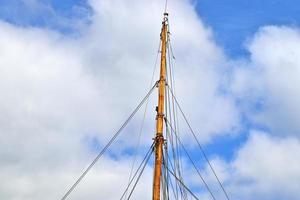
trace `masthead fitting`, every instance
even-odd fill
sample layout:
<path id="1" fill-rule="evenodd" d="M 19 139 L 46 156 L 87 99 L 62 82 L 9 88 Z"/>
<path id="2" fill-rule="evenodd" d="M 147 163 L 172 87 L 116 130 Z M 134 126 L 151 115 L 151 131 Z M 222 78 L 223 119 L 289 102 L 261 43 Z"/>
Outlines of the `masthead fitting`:
<path id="1" fill-rule="evenodd" d="M 170 15 L 166 12 L 164 13 L 163 22 L 162 21 L 163 24 L 168 21 L 168 15 Z"/>

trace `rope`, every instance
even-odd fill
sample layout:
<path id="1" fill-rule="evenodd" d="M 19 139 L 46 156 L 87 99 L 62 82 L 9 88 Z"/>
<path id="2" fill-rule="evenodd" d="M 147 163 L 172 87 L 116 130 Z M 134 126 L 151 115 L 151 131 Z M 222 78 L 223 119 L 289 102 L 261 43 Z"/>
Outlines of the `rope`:
<path id="1" fill-rule="evenodd" d="M 174 116 L 174 108 L 173 110 L 173 114 L 172 112 L 170 100 L 170 95 L 168 90 L 166 90 L 165 93 L 166 93 L 165 97 L 166 105 L 166 113 L 165 117 L 168 118 L 169 116 L 170 120 L 171 121 L 175 121 Z M 178 153 L 177 149 L 174 145 L 173 139 L 171 138 L 167 137 L 167 139 L 170 138 L 169 139 L 171 143 L 172 151 L 172 155 L 174 162 L 174 172 L 177 177 L 177 171 L 179 171 L 178 165 L 177 162 L 178 158 L 177 157 Z M 180 193 L 181 191 L 181 185 L 176 182 L 175 185 L 176 193 L 175 198 L 178 199 L 178 188 L 180 188 Z M 166 70 L 166 82 L 169 83 L 169 71 L 167 67 Z M 169 65 L 166 65 L 170 67 L 170 62 L 169 60 Z M 167 131 L 168 136 L 170 136 L 170 134 L 168 134 L 168 129 Z M 169 51 L 168 54 L 169 56 Z"/>
<path id="2" fill-rule="evenodd" d="M 173 194 L 176 200 L 178 200 L 178 193 L 177 188 L 174 188 L 172 181 L 173 180 L 170 180 L 170 184 L 173 192 Z M 169 154 L 167 152 L 167 160 L 169 161 L 168 163 L 167 161 L 167 165 L 168 167 L 170 162 L 170 164 L 170 165 L 173 171 L 175 171 L 175 168 L 172 164 Z M 168 127 L 166 127 L 167 131 L 167 136 L 169 136 L 168 139 L 170 136 L 170 134 L 168 134 Z M 176 183 L 175 187 L 177 185 Z M 164 160 L 164 157 L 163 158 Z"/>
<path id="3" fill-rule="evenodd" d="M 168 87 L 167 87 L 170 91 L 180 111 L 191 132 L 198 145 L 198 146 L 210 168 L 210 169 L 213 173 L 221 188 L 223 192 L 226 197 L 227 200 L 230 200 L 228 195 L 223 185 L 217 175 L 204 150 L 202 146 L 196 136 L 196 135 L 187 119 L 187 118 L 179 104 L 171 89 Z"/>
<path id="4" fill-rule="evenodd" d="M 165 167 L 174 178 L 188 191 L 195 199 L 199 200 L 199 199 L 185 184 L 171 171 L 166 165 Z"/>
<path id="5" fill-rule="evenodd" d="M 134 151 L 135 153 L 131 167 L 130 172 L 130 174 L 128 178 L 128 185 L 132 177 L 132 175 L 136 161 L 137 157 L 137 150 L 139 149 L 140 145 L 141 136 L 144 126 L 145 119 L 147 111 L 149 100 L 148 98 L 145 105 L 145 107 L 141 124 L 140 129 L 138 135 L 138 141 Z M 154 76 L 157 67 L 157 63 L 160 52 L 161 42 L 159 41 L 158 49 L 156 55 L 156 57 L 152 73 L 150 84 L 150 90 L 153 84 Z M 126 191 L 125 198 L 126 199 L 127 197 L 127 193 Z"/>
<path id="6" fill-rule="evenodd" d="M 165 3 L 164 13 L 166 13 L 167 9 L 168 0 L 166 0 Z"/>
<path id="7" fill-rule="evenodd" d="M 171 44 L 170 35 L 170 31 L 168 33 L 167 45 L 168 55 L 169 66 L 168 64 L 169 70 L 167 70 L 167 78 L 169 75 L 170 79 L 169 77 L 170 80 L 167 79 L 167 81 L 174 92 L 175 94 L 175 88 L 174 69 L 174 63 L 173 61 L 174 57 L 171 50 L 170 49 Z M 167 101 L 169 105 L 170 119 L 171 123 L 173 120 L 175 132 L 179 133 L 179 126 L 178 121 L 177 108 L 175 105 L 174 99 L 172 97 L 170 102 L 170 93 L 167 89 L 166 94 L 167 97 L 168 95 Z M 182 181 L 183 179 L 183 174 L 181 169 L 182 167 L 182 163 L 180 155 L 179 157 L 179 153 L 178 142 L 176 138 L 175 139 L 175 150 L 177 157 L 174 161 L 174 163 L 176 166 L 177 171 L 174 171 L 175 175 L 181 179 Z M 186 200 L 187 198 L 187 194 L 183 187 L 179 184 L 178 185 L 181 196 Z M 170 29 L 170 26 L 168 22 L 168 28 Z M 171 54 L 173 55 L 171 57 L 170 53 Z M 174 145 L 171 147 L 174 148 Z M 171 108 L 170 106 L 171 103 Z M 167 115 L 166 116 L 168 119 Z M 177 188 L 177 183 L 176 186 Z"/>
<path id="8" fill-rule="evenodd" d="M 120 198 L 120 200 L 124 198 L 123 197 L 127 195 L 128 190 L 131 184 L 142 167 L 145 161 L 146 163 L 147 161 L 148 160 L 150 155 L 152 154 L 154 145 L 155 143 L 153 142 L 150 148 L 147 152 L 141 163 L 131 179 L 130 181 L 129 179 L 129 182 L 125 190 Z"/>
<path id="9" fill-rule="evenodd" d="M 164 200 L 168 200 L 170 199 L 169 184 L 169 178 L 168 173 L 163 167 L 164 180 L 163 178 L 165 185 L 165 193 L 164 193 L 165 195 Z M 164 150 L 165 157 L 169 156 L 168 155 L 168 146 L 167 141 L 164 145 L 165 152 Z M 166 160 L 166 164 L 168 167 L 168 160 Z"/>
<path id="10" fill-rule="evenodd" d="M 209 192 L 211 196 L 214 200 L 216 200 L 216 199 L 208 185 L 204 179 L 200 172 L 196 166 L 196 165 L 189 154 L 185 147 L 176 133 L 171 125 L 167 120 L 165 117 L 165 121 L 167 125 L 168 124 L 173 131 L 175 135 L 182 147 L 184 151 L 188 157 L 194 168 L 204 184 L 206 188 Z"/>
<path id="11" fill-rule="evenodd" d="M 61 200 L 65 200 L 86 175 L 96 163 L 99 159 L 111 145 L 124 128 L 129 122 L 140 108 L 148 98 L 156 86 L 157 84 L 156 82 L 154 85 L 142 100 L 130 115 L 122 125 L 119 129 L 113 136 L 109 141 L 99 153 L 92 162 L 86 169 L 79 177 L 76 181 L 69 189 L 64 195 L 61 199 Z"/>
<path id="12" fill-rule="evenodd" d="M 128 200 L 129 200 L 133 193 L 133 192 L 135 189 L 144 171 L 146 166 L 147 166 L 147 164 L 154 150 L 154 149 L 153 147 L 151 152 L 148 156 L 148 157 L 145 162 L 143 167 L 142 168 L 140 173 L 139 176 L 138 176 L 136 181 L 127 199 Z"/>

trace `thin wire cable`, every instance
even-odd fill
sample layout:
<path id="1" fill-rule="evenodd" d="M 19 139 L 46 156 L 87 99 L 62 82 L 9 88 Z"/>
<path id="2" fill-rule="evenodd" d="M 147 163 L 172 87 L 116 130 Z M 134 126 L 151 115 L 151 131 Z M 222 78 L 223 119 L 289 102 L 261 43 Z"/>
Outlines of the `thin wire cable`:
<path id="1" fill-rule="evenodd" d="M 175 153 L 174 146 L 173 136 L 170 131 L 167 123 L 166 125 L 167 139 L 171 142 L 172 148 L 172 154 L 174 154 Z M 167 157 L 169 161 L 170 165 L 176 176 L 177 176 L 176 174 L 176 170 L 179 170 L 176 167 L 175 159 L 173 155 L 174 163 L 174 167 L 172 164 L 172 160 L 171 162 L 170 157 L 168 154 Z M 177 182 L 175 182 L 175 186 L 179 185 L 178 186 L 180 188 L 180 192 L 181 191 L 183 186 Z M 176 188 L 176 194 L 174 193 L 175 198 L 178 199 L 178 191 L 177 187 Z M 179 177 L 181 180 L 183 183 L 182 177 Z M 182 192 L 181 192 L 181 198 L 183 194 Z"/>
<path id="2" fill-rule="evenodd" d="M 167 141 L 170 141 L 171 143 L 171 145 L 173 145 L 173 141 L 172 136 L 169 131 L 168 126 L 166 126 L 167 138 L 166 136 Z M 177 198 L 178 200 L 178 191 L 177 187 L 175 189 L 172 182 L 172 180 L 170 181 L 173 192 L 173 194 L 176 200 Z M 167 152 L 168 166 L 170 165 L 173 171 L 175 171 L 175 167 L 173 166 L 172 162 L 168 153 Z M 174 157 L 174 149 L 172 146 L 172 152 L 173 160 L 175 160 Z M 175 186 L 177 186 L 177 181 L 176 183 L 175 181 Z"/>
<path id="3" fill-rule="evenodd" d="M 129 183 L 132 176 L 132 175 L 136 161 L 137 157 L 137 150 L 139 149 L 140 145 L 141 136 L 144 126 L 145 119 L 149 102 L 149 99 L 147 99 L 145 106 L 145 107 L 141 124 L 140 129 L 138 135 L 138 140 L 137 144 L 135 148 L 135 153 L 131 167 L 130 172 L 130 174 L 128 178 L 128 183 Z M 158 58 L 160 53 L 161 41 L 160 39 L 159 42 L 158 48 L 154 65 L 152 72 L 152 74 L 149 88 L 151 89 L 152 85 L 153 85 L 154 75 L 156 71 Z M 124 197 L 127 198 L 127 191 Z"/>
<path id="4" fill-rule="evenodd" d="M 177 134 L 174 130 L 169 121 L 168 122 L 166 118 L 165 117 L 166 124 L 168 124 L 173 131 L 173 133 L 174 133 L 176 137 L 179 142 L 179 143 L 182 147 L 184 151 L 188 157 L 194 168 L 204 184 L 206 188 L 210 194 L 213 199 L 216 200 L 216 199 L 208 185 L 204 179 L 200 172 L 196 166 L 196 165 L 189 154 L 187 150 L 181 141 Z"/>
<path id="5" fill-rule="evenodd" d="M 165 100 L 166 104 L 165 109 L 166 107 L 166 113 L 165 117 L 167 118 L 169 117 L 171 121 L 173 120 L 172 115 L 172 111 L 170 101 L 170 95 L 168 90 L 165 90 Z M 172 152 L 172 156 L 174 161 L 174 165 L 176 168 L 174 168 L 174 172 L 177 177 L 177 153 L 178 152 L 173 149 L 176 149 L 174 145 L 173 140 L 169 140 L 171 141 Z M 169 65 L 167 65 L 166 70 L 166 82 L 168 85 L 169 81 L 169 73 L 168 66 L 170 65 L 170 61 L 169 60 Z M 178 188 L 179 188 L 182 186 L 176 182 L 175 183 L 176 193 L 176 197 L 177 199 L 179 195 L 178 192 Z M 166 138 L 168 138 L 167 136 Z M 169 53 L 168 54 L 169 56 Z"/>
<path id="6" fill-rule="evenodd" d="M 128 190 L 131 184 L 142 167 L 144 163 L 148 158 L 150 156 L 151 156 L 154 146 L 155 142 L 153 142 L 151 146 L 147 152 L 141 163 L 131 179 L 128 184 L 125 190 L 120 198 L 120 200 L 123 199 L 124 196 L 127 195 Z"/>
<path id="7" fill-rule="evenodd" d="M 191 132 L 198 145 L 198 146 L 210 168 L 219 184 L 223 192 L 227 199 L 228 200 L 230 200 L 228 195 L 223 185 L 217 175 L 204 150 L 191 126 L 187 119 L 187 118 L 179 104 L 176 97 L 174 95 L 172 91 L 169 87 L 167 87 L 170 91 L 180 111 Z"/>
<path id="8" fill-rule="evenodd" d="M 166 0 L 165 3 L 164 13 L 166 13 L 167 9 L 168 0 Z"/>
<path id="9" fill-rule="evenodd" d="M 167 81 L 174 92 L 175 94 L 175 88 L 174 69 L 174 62 L 172 62 L 174 58 L 174 56 L 171 57 L 172 51 L 171 53 L 170 46 L 171 42 L 170 37 L 170 30 L 168 32 L 167 46 L 168 54 L 167 53 L 168 57 L 169 65 L 168 64 L 169 69 L 167 74 L 167 78 L 168 76 L 171 77 Z M 177 177 L 176 173 L 178 173 L 178 177 L 182 180 L 183 180 L 182 167 L 182 163 L 181 158 L 179 154 L 178 142 L 179 141 L 175 140 L 175 146 L 177 157 L 175 164 L 176 164 L 177 172 L 175 170 L 175 174 Z M 172 108 L 173 109 L 169 108 L 170 112 L 170 121 L 173 121 L 175 129 L 175 131 L 179 133 L 177 129 L 179 129 L 177 110 L 177 108 L 175 105 L 173 97 L 172 99 Z M 187 198 L 187 194 L 183 187 L 182 186 L 178 184 L 182 198 L 186 200 Z M 168 97 L 169 105 L 171 104 L 170 102 L 170 98 L 169 92 L 167 89 L 166 93 Z M 170 23 L 168 23 L 168 28 L 170 29 Z M 173 119 L 172 117 L 173 114 Z"/>
<path id="10" fill-rule="evenodd" d="M 175 175 L 182 179 L 182 177 L 180 171 L 181 171 L 179 163 L 180 155 L 179 157 L 179 152 L 177 146 L 178 146 L 176 140 L 174 144 L 173 140 L 170 140 L 172 145 L 171 144 L 172 150 L 172 154 L 174 162 L 175 169 L 174 170 Z M 170 95 L 168 90 L 165 91 L 166 95 L 166 113 L 165 117 L 168 118 L 169 116 L 170 120 L 170 121 L 174 121 L 175 124 L 176 122 L 174 112 L 174 104 L 171 104 L 170 101 Z M 167 84 L 172 82 L 171 65 L 171 63 L 169 53 L 169 49 L 167 53 L 168 57 L 168 62 L 169 60 L 166 70 L 166 80 Z M 176 192 L 176 196 L 178 199 L 179 194 L 178 191 L 179 189 L 181 197 L 183 196 L 184 190 L 181 185 L 177 182 L 175 182 Z M 169 43 L 169 39 L 168 37 L 168 41 Z"/>
<path id="11" fill-rule="evenodd" d="M 129 200 L 133 193 L 142 175 L 152 154 L 154 152 L 154 148 L 152 148 L 152 150 L 147 159 L 142 169 L 141 170 L 141 171 L 138 177 L 137 178 L 137 179 L 127 199 L 128 200 Z"/>
<path id="12" fill-rule="evenodd" d="M 130 115 L 118 130 L 104 147 L 95 158 L 92 162 L 86 169 L 79 177 L 76 181 L 69 189 L 61 199 L 61 200 L 65 200 L 80 182 L 91 169 L 110 146 L 119 135 L 124 128 L 129 122 L 140 108 L 148 98 L 149 97 L 156 86 L 157 85 L 157 81 L 154 85 L 142 100 Z"/>
<path id="13" fill-rule="evenodd" d="M 199 199 L 185 184 L 171 171 L 166 165 L 165 167 L 174 178 L 188 191 L 195 199 L 199 200 Z"/>
<path id="14" fill-rule="evenodd" d="M 169 186 L 169 177 L 167 172 L 164 168 L 164 178 L 166 185 L 166 196 L 167 198 L 165 199 L 169 200 L 170 199 Z M 165 150 L 164 152 L 167 157 L 168 153 L 168 144 L 166 141 L 165 146 Z M 168 160 L 166 160 L 166 164 L 168 167 Z"/>
<path id="15" fill-rule="evenodd" d="M 171 40 L 170 39 L 170 34 L 168 37 L 168 57 L 170 64 L 170 70 L 171 87 L 175 94 L 175 87 L 174 70 L 174 64 L 172 61 L 170 54 L 170 44 Z M 178 117 L 177 112 L 177 108 L 175 105 L 173 97 L 172 100 L 173 118 L 175 130 L 179 135 L 178 129 L 179 131 Z M 175 141 L 176 145 L 177 149 L 176 149 L 178 157 L 177 166 L 178 164 L 178 177 L 182 179 L 183 176 L 181 168 L 182 168 L 182 163 L 181 158 L 179 155 L 178 141 L 176 139 Z M 184 199 L 187 199 L 187 194 L 184 189 L 183 191 L 181 187 L 181 193 L 182 193 L 184 197 Z"/>
<path id="16" fill-rule="evenodd" d="M 178 197 L 177 199 L 175 191 L 172 180 L 169 178 L 169 175 L 168 177 L 170 184 L 173 194 L 173 195 L 175 199 L 176 200 L 178 200 Z"/>

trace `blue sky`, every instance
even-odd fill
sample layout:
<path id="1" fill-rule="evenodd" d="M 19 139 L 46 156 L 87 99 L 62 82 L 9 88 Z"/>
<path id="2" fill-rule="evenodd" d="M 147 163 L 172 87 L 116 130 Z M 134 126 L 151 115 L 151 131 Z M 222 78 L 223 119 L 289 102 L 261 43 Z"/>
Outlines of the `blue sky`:
<path id="1" fill-rule="evenodd" d="M 196 9 L 200 17 L 204 20 L 205 24 L 213 29 L 214 34 L 214 38 L 219 45 L 223 47 L 227 55 L 234 57 L 247 56 L 248 54 L 245 48 L 246 42 L 260 27 L 267 25 L 281 25 L 298 26 L 300 22 L 300 7 L 295 5 L 299 2 L 296 0 L 231 0 L 224 1 L 196 0 Z M 34 26 L 47 27 L 68 33 L 76 31 L 71 23 L 62 23 L 55 16 L 61 16 L 60 20 L 66 19 L 71 22 L 83 19 L 87 19 L 92 12 L 86 0 L 44 0 L 38 1 L 52 9 L 42 8 L 36 9 L 19 0 L 0 0 L 0 18 L 14 24 L 26 26 Z M 78 13 L 79 6 L 83 11 Z"/>
<path id="2" fill-rule="evenodd" d="M 32 4 L 31 1 L 9 0 L 0 0 L 0 18 L 6 21 L 17 25 L 24 26 L 46 27 L 52 29 L 58 30 L 64 33 L 71 33 L 78 30 L 74 29 L 74 23 L 75 23 L 81 20 L 85 20 L 91 14 L 91 10 L 89 6 L 85 0 L 66 0 L 62 1 L 56 0 L 50 0 L 32 1 Z"/>
<path id="3" fill-rule="evenodd" d="M 298 26 L 300 22 L 300 7 L 296 5 L 300 2 L 297 0 L 232 0 L 221 1 L 199 0 L 197 4 L 197 11 L 207 25 L 213 28 L 215 36 L 215 40 L 223 47 L 228 55 L 235 57 L 247 54 L 244 47 L 245 41 L 255 33 L 258 29 L 260 27 L 267 25 L 281 25 Z"/>

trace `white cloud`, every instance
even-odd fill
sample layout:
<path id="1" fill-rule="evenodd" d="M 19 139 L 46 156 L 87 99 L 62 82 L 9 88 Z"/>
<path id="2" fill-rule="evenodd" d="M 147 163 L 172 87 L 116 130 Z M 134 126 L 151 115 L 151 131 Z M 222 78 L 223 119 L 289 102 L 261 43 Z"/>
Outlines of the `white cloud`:
<path id="1" fill-rule="evenodd" d="M 248 139 L 241 149 L 239 149 L 235 157 L 231 162 L 227 163 L 223 161 L 221 163 L 215 162 L 222 172 L 227 171 L 225 178 L 228 189 L 234 199 L 298 199 L 299 193 L 300 171 L 298 167 L 300 159 L 299 155 L 300 147 L 299 135 L 300 129 L 298 117 L 300 114 L 298 103 L 300 100 L 300 78 L 300 62 L 299 57 L 300 53 L 300 49 L 297 45 L 300 39 L 300 33 L 298 29 L 294 27 L 287 27 L 267 26 L 261 28 L 248 43 L 248 46 L 251 56 L 249 60 L 233 61 L 235 66 L 240 66 L 234 69 L 231 88 L 232 93 L 239 101 L 241 110 L 248 118 L 253 123 L 257 123 L 269 130 L 269 134 L 257 131 L 252 131 Z"/>
<path id="2" fill-rule="evenodd" d="M 298 116 L 300 115 L 300 107 L 297 105 L 300 100 L 300 78 L 300 59 L 299 61 L 300 49 L 298 45 L 300 38 L 300 33 L 297 28 L 268 26 L 260 29 L 255 35 L 249 44 L 249 50 L 251 54 L 251 61 L 242 63 L 244 67 L 238 68 L 235 72 L 233 87 L 234 93 L 242 98 L 242 102 L 247 103 L 257 103 L 261 104 L 260 112 L 256 112 L 252 119 L 267 126 L 274 133 L 281 135 L 299 135 L 300 129 Z"/>
<path id="3" fill-rule="evenodd" d="M 2 179 L 0 197 L 4 199 L 57 199 L 74 180 L 91 159 L 95 150 L 91 143 L 97 138 L 101 144 L 116 130 L 148 88 L 158 45 L 162 6 L 161 1 L 154 1 L 145 7 L 146 1 L 133 1 L 129 4 L 117 1 L 91 1 L 94 12 L 91 24 L 83 29 L 79 37 L 68 37 L 52 31 L 34 28 L 21 28 L 2 22 L 0 24 L 0 125 L 1 129 L 0 136 L 1 175 Z M 218 93 L 222 77 L 220 68 L 226 62 L 222 52 L 212 41 L 211 32 L 203 25 L 188 1 L 173 1 L 171 9 L 171 27 L 174 49 L 177 59 L 176 72 L 178 79 L 177 93 L 193 123 L 198 130 L 202 140 L 207 141 L 217 134 L 233 131 L 238 121 L 238 115 L 231 98 Z M 73 197 L 80 199 L 88 197 L 94 198 L 116 199 L 119 195 L 111 191 L 118 184 L 124 183 L 128 162 L 133 158 L 129 157 L 124 160 L 115 161 L 110 158 L 106 158 L 105 170 L 95 169 L 84 182 L 81 190 Z M 150 104 L 152 109 L 143 138 L 143 145 L 150 143 L 154 130 L 154 105 Z M 118 154 L 121 147 L 129 145 L 134 142 L 126 135 L 114 149 Z M 144 196 L 151 186 L 151 184 L 139 188 L 140 199 Z M 127 129 L 127 134 L 134 134 L 131 130 L 140 124 L 136 122 Z M 152 171 L 148 168 L 146 176 L 151 177 Z M 147 11 L 153 8 L 153 14 Z M 114 180 L 110 185 L 108 180 Z"/>
<path id="4" fill-rule="evenodd" d="M 177 88 L 177 92 L 179 99 L 183 104 L 183 108 L 188 114 L 195 125 L 199 133 L 199 137 L 204 141 L 210 140 L 213 135 L 222 134 L 225 132 L 232 132 L 237 125 L 238 119 L 237 111 L 231 98 L 220 94 L 219 90 L 226 61 L 220 48 L 215 45 L 212 39 L 211 31 L 203 25 L 190 4 L 186 1 L 175 1 L 170 4 L 170 27 L 173 46 L 176 59 L 176 65 L 174 70 L 176 75 Z M 87 66 L 93 66 L 98 73 L 110 74 L 109 77 L 114 76 L 119 80 L 113 88 L 125 91 L 124 83 L 130 82 L 125 86 L 133 88 L 134 92 L 142 90 L 140 85 L 131 82 L 141 82 L 152 74 L 152 68 L 156 53 L 161 24 L 156 22 L 161 20 L 161 11 L 163 6 L 158 0 L 146 5 L 148 10 L 149 9 L 156 13 L 144 12 L 145 6 L 144 1 L 133 1 L 130 3 L 122 1 L 92 1 L 92 4 L 95 9 L 97 18 L 95 20 L 86 39 L 89 51 L 87 54 L 92 62 L 87 64 Z M 103 52 L 104 58 L 98 56 L 98 52 Z M 98 68 L 95 64 L 106 67 Z M 108 73 L 107 68 L 113 68 Z M 103 47 L 104 39 L 106 45 Z"/>
<path id="5" fill-rule="evenodd" d="M 118 127 L 148 89 L 157 50 L 163 4 L 159 1 L 148 2 L 135 0 L 125 2 L 120 0 L 108 1 L 89 1 L 94 11 L 91 24 L 81 29 L 78 37 L 67 36 L 48 30 L 18 27 L 0 22 L 0 140 L 0 174 L 3 179 L 0 191 L 0 199 L 58 199 L 92 158 L 98 143 L 102 144 Z M 227 60 L 222 51 L 213 41 L 211 30 L 203 25 L 188 1 L 172 1 L 170 9 L 170 29 L 176 61 L 175 67 L 178 99 L 203 142 L 211 141 L 216 135 L 233 132 L 238 128 L 239 114 L 232 97 L 222 93 L 224 76 L 228 75 Z M 299 136 L 299 100 L 300 50 L 297 45 L 300 39 L 299 31 L 294 28 L 272 26 L 261 28 L 249 44 L 250 61 L 229 61 L 244 66 L 235 69 L 231 89 L 234 96 L 241 100 L 241 109 L 248 114 L 251 119 L 267 126 L 272 132 L 282 136 L 288 135 Z M 264 199 L 275 199 L 274 194 L 281 199 L 296 199 L 300 173 L 296 166 L 300 159 L 297 153 L 300 149 L 298 138 L 277 138 L 261 133 L 253 133 L 245 145 L 240 149 L 232 162 L 226 163 L 220 159 L 213 161 L 220 176 L 225 182 L 234 199 L 250 199 L 254 197 Z M 73 195 L 74 199 L 115 199 L 120 196 L 112 188 L 121 188 L 126 183 L 131 159 L 129 156 L 123 159 L 106 157 L 88 176 Z M 154 107 L 156 100 L 155 94 L 149 105 L 151 112 L 146 119 L 146 125 L 142 140 L 143 147 L 150 142 L 154 131 Z M 123 147 L 132 145 L 135 141 L 128 139 L 138 132 L 139 121 L 135 121 L 127 130 L 118 145 L 114 146 L 114 151 L 118 156 Z M 142 199 L 151 198 L 150 191 L 152 170 L 148 167 L 143 182 L 150 181 L 138 188 L 137 198 Z M 263 105 L 263 109 L 253 111 L 249 105 L 258 101 Z M 213 177 L 205 173 L 211 184 Z M 192 172 L 188 172 L 188 176 L 192 177 Z M 141 119 L 141 112 L 137 119 Z M 194 184 L 198 181 L 190 180 Z"/>
<path id="6" fill-rule="evenodd" d="M 285 139 L 277 137 L 273 137 L 267 133 L 256 131 L 252 131 L 248 140 L 238 151 L 234 160 L 229 163 L 222 161 L 214 162 L 215 165 L 218 166 L 216 171 L 223 175 L 223 179 L 228 192 L 233 199 L 250 199 L 285 199 L 296 200 L 299 196 L 299 188 L 300 174 L 299 165 L 300 159 L 299 155 L 300 147 L 300 141 L 296 138 L 290 137 Z"/>

